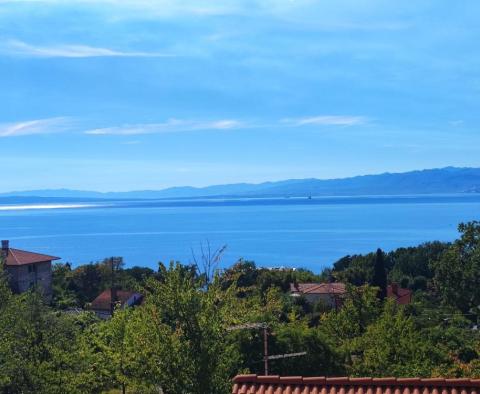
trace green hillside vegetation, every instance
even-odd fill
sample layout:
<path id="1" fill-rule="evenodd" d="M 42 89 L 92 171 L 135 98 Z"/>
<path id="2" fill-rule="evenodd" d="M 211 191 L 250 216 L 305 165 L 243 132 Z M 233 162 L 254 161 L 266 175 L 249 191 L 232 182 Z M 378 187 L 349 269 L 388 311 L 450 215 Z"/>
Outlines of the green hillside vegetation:
<path id="1" fill-rule="evenodd" d="M 380 250 L 364 255 L 346 256 L 318 275 L 306 270 L 272 270 L 256 267 L 254 262 L 241 260 L 227 270 L 217 271 L 208 265 L 159 264 L 159 269 L 117 267 L 116 282 L 119 288 L 139 291 L 146 296 L 143 305 L 135 308 L 117 309 L 112 320 L 101 320 L 88 310 L 88 303 L 111 284 L 111 260 L 80 266 L 74 269 L 67 264 L 57 264 L 54 269 L 54 297 L 52 305 L 45 305 L 40 294 L 33 291 L 20 295 L 12 295 L 3 274 L 0 279 L 0 391 L 7 393 L 94 393 L 114 392 L 143 393 L 182 393 L 203 394 L 230 393 L 231 378 L 238 373 L 263 373 L 263 329 L 228 330 L 229 327 L 256 322 L 268 323 L 270 354 L 308 352 L 304 356 L 270 361 L 270 374 L 316 376 L 361 376 L 480 377 L 480 334 L 477 328 L 480 312 L 480 222 L 459 225 L 461 237 L 451 244 L 435 242 L 385 253 Z M 347 283 L 347 293 L 341 308 L 333 311 L 321 304 L 310 305 L 303 297 L 290 297 L 289 283 L 340 281 Z M 386 280 L 414 290 L 413 303 L 400 307 L 381 292 Z"/>

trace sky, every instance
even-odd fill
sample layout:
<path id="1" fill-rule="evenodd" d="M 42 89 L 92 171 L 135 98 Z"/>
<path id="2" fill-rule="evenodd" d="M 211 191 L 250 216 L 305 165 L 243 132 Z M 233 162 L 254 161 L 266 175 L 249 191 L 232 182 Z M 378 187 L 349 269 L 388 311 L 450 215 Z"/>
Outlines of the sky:
<path id="1" fill-rule="evenodd" d="M 154 189 L 183 185 L 201 186 L 237 182 L 259 182 L 295 178 L 329 178 L 450 166 L 480 167 L 480 44 L 480 3 L 476 0 L 453 1 L 441 0 L 392 1 L 366 0 L 212 0 L 56 0 L 0 1 L 0 191 L 59 188 L 107 191 Z"/>

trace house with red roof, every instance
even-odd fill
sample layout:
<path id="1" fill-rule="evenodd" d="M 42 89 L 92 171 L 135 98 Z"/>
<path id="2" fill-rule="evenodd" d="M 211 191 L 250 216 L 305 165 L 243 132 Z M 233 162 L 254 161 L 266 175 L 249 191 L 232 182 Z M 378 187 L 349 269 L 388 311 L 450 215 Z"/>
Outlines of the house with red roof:
<path id="1" fill-rule="evenodd" d="M 402 288 L 396 283 L 393 283 L 387 287 L 387 296 L 388 298 L 392 298 L 395 300 L 397 304 L 402 305 L 406 305 L 411 303 L 413 294 L 412 290 L 408 289 Z"/>
<path id="2" fill-rule="evenodd" d="M 290 294 L 295 297 L 303 296 L 311 304 L 321 302 L 325 305 L 332 308 L 339 308 L 342 304 L 342 299 L 346 291 L 346 285 L 343 283 L 290 283 Z"/>
<path id="3" fill-rule="evenodd" d="M 61 259 L 58 257 L 26 251 L 18 249 L 10 248 L 8 240 L 2 240 L 1 245 L 1 255 L 5 270 L 8 276 L 8 279 L 13 292 L 20 293 L 27 291 L 34 287 L 39 289 L 48 301 L 52 296 L 52 261 Z"/>
<path id="4" fill-rule="evenodd" d="M 313 303 L 322 302 L 327 306 L 333 308 L 337 308 L 342 305 L 343 297 L 346 292 L 346 284 L 339 282 L 334 283 L 291 283 L 290 288 L 290 294 L 295 297 L 303 296 L 308 302 Z M 397 304 L 402 305 L 406 305 L 411 303 L 413 291 L 409 289 L 401 288 L 397 283 L 393 283 L 387 287 L 387 297 L 394 299 Z"/>
<path id="5" fill-rule="evenodd" d="M 480 379 L 409 378 L 364 378 L 334 377 L 329 378 L 323 377 L 305 377 L 297 376 L 283 377 L 275 375 L 268 376 L 246 375 L 238 375 L 233 380 L 232 394 L 478 394 L 480 390 Z"/>
<path id="6" fill-rule="evenodd" d="M 107 289 L 94 299 L 90 305 L 90 309 L 96 313 L 100 318 L 107 318 L 111 317 L 113 309 L 117 307 L 123 308 L 128 307 L 132 307 L 140 304 L 143 300 L 143 295 L 137 292 L 112 289 Z"/>

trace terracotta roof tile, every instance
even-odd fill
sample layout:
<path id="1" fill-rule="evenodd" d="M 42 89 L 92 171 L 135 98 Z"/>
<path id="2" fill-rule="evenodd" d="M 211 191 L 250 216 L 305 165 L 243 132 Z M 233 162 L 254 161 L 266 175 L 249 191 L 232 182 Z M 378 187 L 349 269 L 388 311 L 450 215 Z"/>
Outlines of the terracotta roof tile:
<path id="1" fill-rule="evenodd" d="M 107 289 L 94 299 L 91 304 L 91 309 L 95 310 L 110 311 L 111 307 L 111 290 Z M 116 290 L 117 300 L 122 307 L 133 295 L 137 295 L 142 298 L 144 297 L 140 294 L 132 291 Z"/>
<path id="2" fill-rule="evenodd" d="M 319 294 L 342 295 L 346 293 L 346 284 L 339 282 L 332 283 L 290 283 L 290 291 L 295 294 Z M 387 286 L 387 297 L 392 298 L 399 304 L 405 305 L 410 303 L 412 298 L 412 290 L 399 287 L 397 284 L 392 284 Z"/>
<path id="3" fill-rule="evenodd" d="M 335 378 L 294 376 L 290 377 L 248 375 L 239 375 L 233 379 L 233 385 L 232 394 L 417 394 L 480 394 L 480 379 L 454 379 L 432 378 L 428 379 L 414 378 L 357 378 L 339 377 Z"/>
<path id="4" fill-rule="evenodd" d="M 17 266 L 21 265 L 32 264 L 49 261 L 57 260 L 61 259 L 58 257 L 42 254 L 11 248 L 9 248 L 7 254 L 5 262 L 6 266 Z"/>
<path id="5" fill-rule="evenodd" d="M 387 297 L 392 298 L 394 298 L 398 304 L 405 305 L 410 303 L 412 298 L 413 292 L 412 290 L 408 289 L 402 288 L 395 284 L 387 286 Z"/>
<path id="6" fill-rule="evenodd" d="M 305 283 L 291 284 L 291 292 L 298 292 L 304 294 L 344 294 L 346 291 L 346 285 L 343 283 L 337 282 L 339 283 Z"/>

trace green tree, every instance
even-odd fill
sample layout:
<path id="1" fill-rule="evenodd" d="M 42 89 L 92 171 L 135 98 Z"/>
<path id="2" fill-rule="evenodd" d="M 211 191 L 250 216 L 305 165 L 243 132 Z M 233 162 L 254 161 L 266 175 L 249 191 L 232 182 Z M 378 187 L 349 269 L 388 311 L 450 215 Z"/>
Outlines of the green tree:
<path id="1" fill-rule="evenodd" d="M 377 249 L 375 258 L 374 267 L 374 272 L 371 285 L 379 288 L 378 296 L 380 300 L 384 300 L 387 295 L 387 274 L 385 264 L 385 259 L 383 251 L 381 249 Z"/>
<path id="2" fill-rule="evenodd" d="M 461 233 L 460 239 L 456 240 L 438 261 L 431 262 L 434 270 L 434 286 L 441 299 L 446 305 L 450 305 L 461 310 L 462 312 L 477 311 L 477 308 L 480 303 L 480 222 L 473 222 L 458 225 Z"/>
<path id="3" fill-rule="evenodd" d="M 34 291 L 17 296 L 12 296 L 2 307 L 0 315 L 0 391 L 8 393 L 65 393 L 65 387 L 69 386 L 71 374 L 67 365 L 72 365 L 73 348 L 79 329 L 71 319 L 67 316 L 56 313 L 44 305 L 42 296 Z M 68 392 L 78 392 L 72 389 Z"/>
<path id="4" fill-rule="evenodd" d="M 159 387 L 167 393 L 215 394 L 227 392 L 230 386 L 230 378 L 239 370 L 240 356 L 235 345 L 230 341 L 226 328 L 234 323 L 235 303 L 235 289 L 222 290 L 217 276 L 206 290 L 203 280 L 179 264 L 171 264 L 169 268 L 161 266 L 160 280 L 149 279 L 147 286 L 148 290 L 144 306 L 131 311 L 117 311 L 112 319 L 104 324 L 103 328 L 97 332 L 89 351 L 93 355 L 95 349 L 100 349 L 105 361 L 110 367 L 111 381 L 113 385 L 119 387 L 123 384 L 135 392 L 158 392 Z"/>
<path id="5" fill-rule="evenodd" d="M 421 335 L 415 326 L 413 320 L 405 315 L 403 308 L 397 306 L 393 300 L 388 300 L 379 319 L 372 323 L 361 337 L 355 339 L 352 348 L 354 355 L 350 373 L 357 376 L 394 376 L 398 377 L 413 376 L 430 377 L 437 356 L 436 351 L 427 339 Z"/>
<path id="6" fill-rule="evenodd" d="M 378 317 L 381 311 L 377 294 L 377 289 L 369 286 L 358 287 L 348 286 L 343 305 L 338 311 L 332 311 L 322 316 L 319 325 L 319 329 L 324 332 L 329 343 L 332 343 L 343 365 L 350 366 L 355 355 L 355 350 L 353 347 L 354 341 L 365 333 L 367 329 Z"/>

